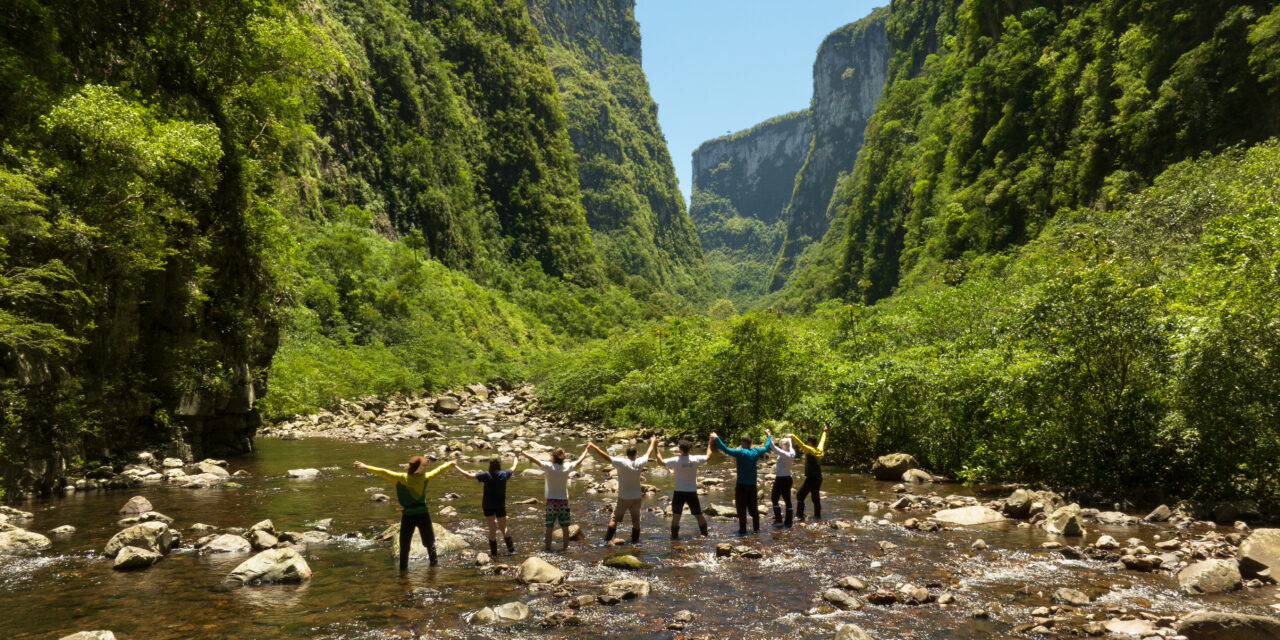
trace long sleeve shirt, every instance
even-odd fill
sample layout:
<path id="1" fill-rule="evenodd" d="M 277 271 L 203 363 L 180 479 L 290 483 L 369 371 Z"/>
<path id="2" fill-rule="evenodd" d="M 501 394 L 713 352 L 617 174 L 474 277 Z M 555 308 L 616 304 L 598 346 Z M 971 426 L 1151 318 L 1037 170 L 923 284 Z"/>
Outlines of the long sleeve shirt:
<path id="1" fill-rule="evenodd" d="M 726 446 L 718 436 L 713 443 L 723 452 L 736 460 L 737 464 L 737 484 L 753 486 L 757 484 L 757 462 L 762 455 L 771 449 L 772 442 L 771 438 L 767 438 L 765 444 L 757 448 L 731 448 Z"/>
<path id="2" fill-rule="evenodd" d="M 793 462 L 797 452 L 794 448 L 782 448 L 776 443 L 772 443 L 771 448 L 773 452 L 777 455 L 775 470 L 776 477 L 791 477 Z M 784 438 L 779 441 L 785 441 L 788 439 Z"/>
<path id="3" fill-rule="evenodd" d="M 449 467 L 451 463 L 446 463 L 426 473 L 412 475 L 402 472 L 396 472 L 372 466 L 366 466 L 367 471 L 391 482 L 395 483 L 398 500 L 403 509 L 404 515 L 418 515 L 429 512 L 425 502 L 426 490 L 429 480 Z"/>
<path id="4" fill-rule="evenodd" d="M 827 433 L 823 431 L 816 448 L 810 446 L 806 443 L 797 439 L 792 441 L 800 450 L 807 454 L 805 461 L 805 469 L 806 477 L 822 478 L 821 459 L 824 454 L 824 450 Z"/>

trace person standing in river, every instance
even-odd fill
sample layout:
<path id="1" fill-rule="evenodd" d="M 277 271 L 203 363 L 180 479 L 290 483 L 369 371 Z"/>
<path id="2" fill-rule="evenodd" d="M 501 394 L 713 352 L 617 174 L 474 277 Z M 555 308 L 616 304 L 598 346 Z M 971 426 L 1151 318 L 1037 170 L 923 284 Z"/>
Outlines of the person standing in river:
<path id="1" fill-rule="evenodd" d="M 430 567 L 438 565 L 433 528 L 425 498 L 428 484 L 431 479 L 454 463 L 448 462 L 430 471 L 425 471 L 427 460 L 421 456 L 414 456 L 409 459 L 404 472 L 396 472 L 367 465 L 360 461 L 355 461 L 353 466 L 395 483 L 398 501 L 403 509 L 399 534 L 399 571 L 407 571 L 409 554 L 414 530 L 418 530 L 423 544 L 428 550 Z"/>
<path id="2" fill-rule="evenodd" d="M 567 462 L 565 451 L 558 447 L 551 451 L 551 461 L 543 461 L 524 451 L 519 453 L 540 466 L 544 474 L 544 494 L 546 503 L 544 550 L 551 551 L 554 526 L 559 525 L 562 532 L 563 540 L 560 551 L 567 550 L 569 543 L 570 508 L 568 498 L 568 481 L 570 472 L 584 460 L 592 443 L 588 441 L 579 458 L 572 462 Z"/>
<path id="3" fill-rule="evenodd" d="M 821 464 L 827 435 L 827 425 L 823 425 L 820 441 L 816 436 L 808 435 L 808 443 L 803 442 L 790 433 L 785 434 L 806 454 L 805 463 L 805 479 L 800 488 L 796 493 L 796 518 L 801 521 L 805 520 L 805 496 L 812 495 L 814 519 L 821 519 L 820 490 L 823 479 Z"/>
<path id="4" fill-rule="evenodd" d="M 672 471 L 675 485 L 672 500 L 671 540 L 679 540 L 679 525 L 684 507 L 688 505 L 690 512 L 697 519 L 700 532 L 704 537 L 708 536 L 709 530 L 707 519 L 702 513 L 697 492 L 697 471 L 699 466 L 707 461 L 711 455 L 712 449 L 711 438 L 708 438 L 706 455 L 690 456 L 691 442 L 683 439 L 678 442 L 679 455 L 662 459 L 662 463 Z"/>
<path id="5" fill-rule="evenodd" d="M 506 484 L 518 467 L 521 448 L 515 448 L 514 452 L 513 463 L 510 469 L 501 469 L 501 458 L 497 456 L 491 457 L 487 471 L 475 473 L 466 471 L 453 462 L 454 468 L 462 474 L 477 480 L 483 484 L 482 505 L 482 512 L 486 519 L 489 533 L 488 540 L 491 557 L 497 557 L 497 533 L 501 531 L 508 553 L 514 553 L 513 539 L 507 531 L 506 496 Z"/>
<path id="6" fill-rule="evenodd" d="M 586 447 L 611 463 L 616 470 L 617 476 L 618 494 L 617 503 L 605 535 L 605 542 L 611 541 L 616 534 L 618 525 L 626 513 L 630 513 L 632 525 L 631 538 L 632 544 L 638 544 L 640 537 L 640 513 L 643 495 L 643 489 L 641 483 L 641 473 L 643 465 L 647 463 L 656 445 L 656 436 L 652 436 L 647 452 L 638 458 L 636 445 L 630 445 L 626 450 L 626 457 L 610 456 L 608 452 L 589 442 Z"/>
<path id="7" fill-rule="evenodd" d="M 740 438 L 740 448 L 728 448 L 715 432 L 711 434 L 713 443 L 723 452 L 736 460 L 737 466 L 737 482 L 735 488 L 735 507 L 739 523 L 739 535 L 746 535 L 746 518 L 749 512 L 753 522 L 753 531 L 758 532 L 760 521 L 757 491 L 757 462 L 762 455 L 770 450 L 772 443 L 770 431 L 766 430 L 766 441 L 761 447 L 751 448 L 751 437 L 745 435 Z"/>
<path id="8" fill-rule="evenodd" d="M 791 527 L 793 523 L 793 513 L 791 495 L 791 490 L 793 485 L 792 468 L 796 452 L 791 445 L 792 440 L 788 437 L 782 437 L 778 443 L 772 445 L 772 450 L 777 456 L 775 471 L 775 478 L 771 491 L 771 502 L 774 515 L 774 525 L 780 525 L 784 527 Z M 785 520 L 779 502 L 780 497 L 785 504 Z"/>

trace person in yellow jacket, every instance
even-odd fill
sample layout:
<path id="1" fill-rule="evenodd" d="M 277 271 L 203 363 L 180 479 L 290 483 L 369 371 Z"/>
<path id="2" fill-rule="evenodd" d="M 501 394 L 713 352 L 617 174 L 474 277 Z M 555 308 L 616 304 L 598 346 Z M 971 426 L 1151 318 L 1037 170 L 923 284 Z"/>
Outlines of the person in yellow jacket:
<path id="1" fill-rule="evenodd" d="M 451 460 L 430 471 L 424 471 L 428 461 L 421 456 L 413 456 L 409 460 L 403 473 L 371 466 L 359 461 L 354 462 L 355 467 L 369 472 L 395 484 L 399 503 L 403 509 L 399 534 L 399 571 L 407 571 L 413 532 L 417 528 L 424 546 L 428 549 L 430 567 L 438 565 L 433 528 L 428 508 L 425 501 L 427 487 L 430 479 L 452 465 Z"/>
<path id="2" fill-rule="evenodd" d="M 805 496 L 812 495 L 814 519 L 821 519 L 820 490 L 823 479 L 821 464 L 827 433 L 827 426 L 824 424 L 820 441 L 815 435 L 809 435 L 806 443 L 791 433 L 786 434 L 806 456 L 805 463 L 805 479 L 801 486 L 796 493 L 796 519 L 801 521 L 805 520 Z"/>

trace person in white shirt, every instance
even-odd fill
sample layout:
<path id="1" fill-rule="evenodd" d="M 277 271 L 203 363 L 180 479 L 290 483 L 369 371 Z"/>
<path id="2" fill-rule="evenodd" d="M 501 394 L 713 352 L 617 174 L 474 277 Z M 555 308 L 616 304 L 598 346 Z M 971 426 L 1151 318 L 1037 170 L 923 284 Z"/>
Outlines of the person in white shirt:
<path id="1" fill-rule="evenodd" d="M 647 463 L 656 445 L 656 435 L 651 440 L 649 447 L 644 455 L 637 457 L 637 449 L 633 444 L 626 449 L 626 457 L 615 457 L 589 442 L 587 446 L 599 456 L 609 461 L 617 471 L 618 495 L 617 504 L 607 529 L 605 541 L 611 541 L 616 534 L 618 524 L 626 513 L 630 513 L 632 525 L 631 542 L 637 544 L 640 538 L 640 512 L 643 495 L 641 483 L 641 473 L 643 465 Z"/>
<path id="2" fill-rule="evenodd" d="M 672 470 L 675 482 L 672 503 L 671 538 L 675 540 L 679 540 L 679 526 L 684 506 L 688 505 L 690 513 L 695 516 L 698 522 L 700 533 L 705 537 L 709 532 L 708 522 L 701 509 L 697 492 L 697 471 L 699 466 L 707 462 L 711 454 L 712 446 L 710 438 L 705 455 L 689 456 L 692 443 L 684 438 L 678 442 L 679 455 L 662 459 L 662 463 Z"/>
<path id="3" fill-rule="evenodd" d="M 570 509 L 568 499 L 568 481 L 570 472 L 585 459 L 589 449 L 585 448 L 578 459 L 572 462 L 566 462 L 564 449 L 558 447 L 551 452 L 551 461 L 543 461 L 522 450 L 520 454 L 539 465 L 544 474 L 546 506 L 545 525 L 545 550 L 552 551 L 553 530 L 557 523 L 561 527 L 563 540 L 560 551 L 566 550 L 569 544 Z M 593 446 L 588 440 L 587 447 Z"/>
<path id="4" fill-rule="evenodd" d="M 771 492 L 771 499 L 774 515 L 774 525 L 781 525 L 785 527 L 791 527 L 793 522 L 793 512 L 791 496 L 791 490 L 793 485 L 792 468 L 796 450 L 792 447 L 790 438 L 785 437 L 776 442 L 771 444 L 772 451 L 777 455 L 775 471 L 775 478 Z M 785 501 L 785 521 L 779 502 L 780 497 Z"/>

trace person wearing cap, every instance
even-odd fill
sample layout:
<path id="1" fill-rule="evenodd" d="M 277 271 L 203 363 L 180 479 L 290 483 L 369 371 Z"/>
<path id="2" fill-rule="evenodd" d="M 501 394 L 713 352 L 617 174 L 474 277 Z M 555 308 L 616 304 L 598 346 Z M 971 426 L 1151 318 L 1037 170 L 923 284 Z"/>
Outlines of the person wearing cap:
<path id="1" fill-rule="evenodd" d="M 501 530 L 508 553 L 514 553 L 513 539 L 508 532 L 506 515 L 506 490 L 507 482 L 514 474 L 518 466 L 520 449 L 516 447 L 511 469 L 501 469 L 501 458 L 497 456 L 491 457 L 487 471 L 474 473 L 464 470 L 454 462 L 453 467 L 462 474 L 475 479 L 483 484 L 482 511 L 487 521 L 489 533 L 489 547 L 491 556 L 497 556 L 497 532 Z"/>
<path id="2" fill-rule="evenodd" d="M 415 455 L 409 459 L 404 472 L 397 472 L 367 465 L 359 460 L 354 462 L 355 467 L 369 472 L 395 484 L 398 500 L 402 508 L 402 515 L 399 536 L 399 567 L 402 572 L 408 570 L 408 561 L 413 531 L 417 528 L 424 546 L 428 549 L 430 567 L 438 565 L 433 529 L 428 508 L 425 502 L 427 488 L 429 480 L 450 466 L 452 462 L 445 463 L 430 471 L 425 471 L 428 462 L 424 457 Z"/>

